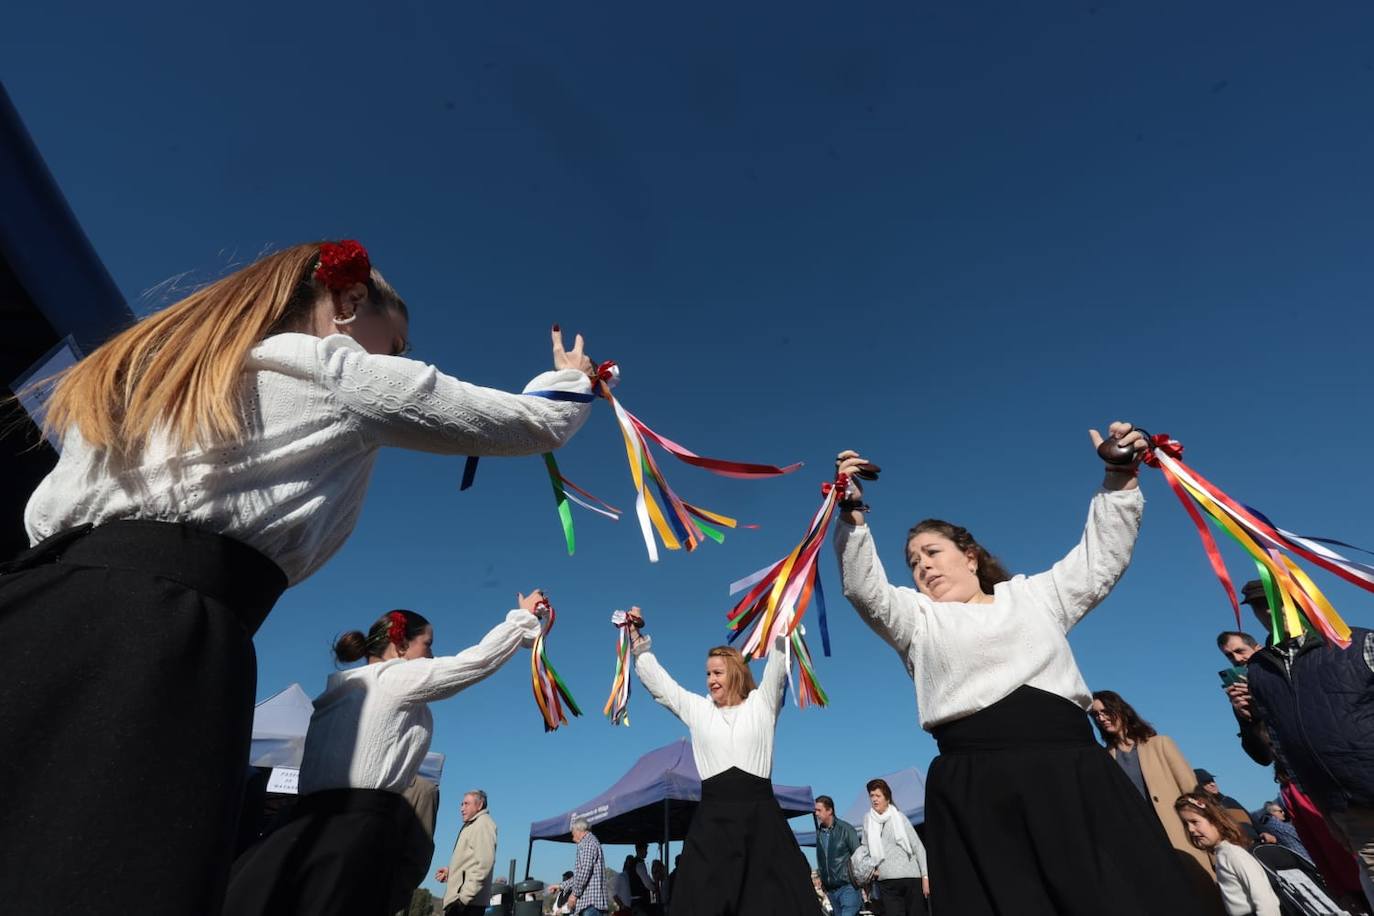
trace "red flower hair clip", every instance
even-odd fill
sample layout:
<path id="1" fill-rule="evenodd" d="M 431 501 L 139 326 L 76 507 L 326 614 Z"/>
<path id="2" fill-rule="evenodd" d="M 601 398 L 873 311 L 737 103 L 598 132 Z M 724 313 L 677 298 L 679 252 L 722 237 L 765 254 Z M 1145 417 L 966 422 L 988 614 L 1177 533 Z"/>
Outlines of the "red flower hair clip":
<path id="1" fill-rule="evenodd" d="M 327 242 L 321 245 L 317 266 L 313 277 L 329 290 L 342 290 L 354 284 L 368 282 L 371 274 L 370 258 L 365 248 L 357 240 L 345 240 L 338 243 Z"/>
<path id="2" fill-rule="evenodd" d="M 399 611 L 391 611 L 387 616 L 390 622 L 388 628 L 388 638 L 390 642 L 399 648 L 405 642 L 406 620 L 405 615 Z"/>

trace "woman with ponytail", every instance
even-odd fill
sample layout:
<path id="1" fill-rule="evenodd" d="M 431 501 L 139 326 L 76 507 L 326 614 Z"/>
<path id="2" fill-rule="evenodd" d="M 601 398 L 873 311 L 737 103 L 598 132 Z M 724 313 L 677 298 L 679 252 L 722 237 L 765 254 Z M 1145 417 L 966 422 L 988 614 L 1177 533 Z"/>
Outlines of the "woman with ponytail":
<path id="1" fill-rule="evenodd" d="M 412 808 L 403 795 L 429 749 L 434 725 L 428 703 L 451 697 L 495 672 L 523 645 L 532 645 L 548 606 L 541 591 L 518 596 L 518 606 L 477 644 L 452 657 L 433 657 L 434 628 L 421 614 L 401 609 L 382 615 L 367 632 L 352 631 L 339 638 L 333 652 L 340 663 L 365 659 L 367 664 L 332 673 L 322 694 L 315 699 L 300 771 L 300 798 L 288 823 L 242 855 L 235 864 L 224 909 L 225 916 L 384 914 L 391 890 L 390 878 L 405 853 L 403 827 Z"/>
<path id="2" fill-rule="evenodd" d="M 30 497 L 24 518 L 32 549 L 0 567 L 0 621 L 10 633 L 63 634 L 60 654 L 38 639 L 18 640 L 0 689 L 0 779 L 8 798 L 0 827 L 0 880 L 10 912 L 42 912 L 75 863 L 118 863 L 102 872 L 101 892 L 82 902 L 83 912 L 156 916 L 218 912 L 222 901 L 249 747 L 256 674 L 252 637 L 284 589 L 309 577 L 343 545 L 357 519 L 377 453 L 384 445 L 456 455 L 524 455 L 555 450 L 577 431 L 587 416 L 591 386 L 580 336 L 569 353 L 553 329 L 553 370 L 534 377 L 523 396 L 474 386 L 403 356 L 408 348 L 408 309 L 356 241 L 301 244 L 262 258 L 116 335 L 61 376 L 47 406 L 47 424 L 62 437 L 61 460 Z"/>
<path id="3" fill-rule="evenodd" d="M 904 546 L 913 588 L 889 585 L 853 481 L 869 462 L 851 450 L 837 456 L 838 470 L 851 481 L 836 534 L 844 593 L 866 623 L 896 650 L 914 681 L 921 725 L 935 737 L 940 753 L 929 769 L 926 802 L 926 837 L 934 911 L 979 916 L 1007 913 L 1064 916 L 1144 916 L 1163 913 L 1186 916 L 1207 912 L 1191 894 L 1161 825 L 1124 773 L 1094 740 L 1085 714 L 1092 701 L 1067 641 L 1068 631 L 1106 598 L 1128 566 L 1144 508 L 1134 464 L 1109 466 L 1101 488 L 1092 498 L 1087 524 L 1079 543 L 1047 572 L 1011 577 L 964 527 L 929 519 L 911 528 Z M 1146 440 L 1129 423 L 1114 423 L 1108 432 L 1139 461 Z M 1091 433 L 1095 448 L 1103 438 Z"/>

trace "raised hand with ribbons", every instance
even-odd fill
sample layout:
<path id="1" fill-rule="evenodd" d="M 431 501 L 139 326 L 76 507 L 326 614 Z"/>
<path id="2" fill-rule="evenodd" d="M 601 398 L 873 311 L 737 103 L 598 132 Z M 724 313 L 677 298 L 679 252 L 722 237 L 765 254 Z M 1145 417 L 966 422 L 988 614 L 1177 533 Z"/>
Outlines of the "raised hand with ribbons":
<path id="1" fill-rule="evenodd" d="M 1310 626 L 1341 647 L 1349 647 L 1351 630 L 1315 583 L 1289 553 L 1317 565 L 1367 591 L 1374 592 L 1374 566 L 1349 559 L 1334 550 L 1332 546 L 1350 546 L 1328 539 L 1297 535 L 1274 524 L 1263 513 L 1235 500 L 1182 460 L 1183 445 L 1167 434 L 1145 435 L 1149 443 L 1144 463 L 1159 470 L 1196 527 L 1210 563 L 1231 604 L 1239 626 L 1241 619 L 1236 591 L 1207 521 L 1237 542 L 1255 562 L 1268 600 L 1273 641 L 1300 635 Z M 1111 464 L 1107 451 L 1113 445 L 1109 439 L 1098 452 Z"/>
<path id="2" fill-rule="evenodd" d="M 546 732 L 555 730 L 568 721 L 563 708 L 574 717 L 580 716 L 581 712 L 569 690 L 547 657 L 547 638 L 556 621 L 556 613 L 551 603 L 542 592 L 537 591 L 528 598 L 533 599 L 531 610 L 540 620 L 541 626 L 532 648 L 531 661 L 532 691 L 543 720 Z M 529 600 L 521 594 L 520 600 L 523 607 Z"/>
<path id="3" fill-rule="evenodd" d="M 611 622 L 617 629 L 617 655 L 616 670 L 610 694 L 602 712 L 611 720 L 613 725 L 630 726 L 628 707 L 631 691 L 631 669 L 633 664 L 630 651 L 636 635 L 644 623 L 637 607 L 632 607 L 629 612 L 617 610 L 611 615 Z"/>
<path id="4" fill-rule="evenodd" d="M 632 413 L 613 395 L 612 389 L 619 380 L 619 368 L 612 360 L 598 366 L 598 391 L 612 406 L 622 433 L 632 479 L 636 492 L 636 511 L 650 561 L 657 562 L 658 554 L 655 531 L 665 548 L 693 550 L 708 538 L 722 543 L 725 534 L 716 527 L 735 528 L 739 523 L 734 519 L 685 502 L 671 489 L 647 444 L 653 442 L 679 460 L 721 476 L 748 479 L 778 476 L 793 472 L 802 466 L 800 462 L 783 467 L 726 460 L 702 456 L 655 432 Z M 653 482 L 662 506 L 647 485 Z"/>
<path id="5" fill-rule="evenodd" d="M 722 529 L 740 527 L 736 519 L 686 502 L 669 485 L 649 447 L 651 441 L 679 460 L 724 477 L 750 479 L 783 475 L 799 469 L 801 462 L 780 466 L 726 460 L 702 456 L 656 432 L 624 407 L 612 392 L 620 377 L 619 366 L 611 360 L 594 367 L 582 353 L 580 334 L 573 352 L 563 354 L 561 333 L 554 327 L 555 366 L 583 368 L 592 380 L 593 393 L 550 391 L 526 391 L 527 396 L 589 402 L 599 395 L 612 405 L 623 438 L 636 495 L 636 512 L 650 561 L 658 562 L 658 538 L 666 549 L 692 551 L 708 538 L 719 543 L 725 539 Z M 575 533 L 570 504 L 575 504 L 618 522 L 622 511 L 580 487 L 563 475 L 551 452 L 544 459 L 570 556 L 575 552 Z M 478 458 L 468 457 L 459 489 L 470 489 L 475 478 Z"/>
<path id="6" fill-rule="evenodd" d="M 747 657 L 762 658 L 781 637 L 787 653 L 796 657 L 799 675 L 794 695 L 799 706 L 828 704 L 828 699 L 817 679 L 801 621 L 814 597 L 824 653 L 830 656 L 830 644 L 823 593 L 817 560 L 835 510 L 849 496 L 859 494 L 849 472 L 838 470 L 835 480 L 821 484 L 822 501 L 800 542 L 781 560 L 733 583 L 730 588 L 731 595 L 746 592 L 728 614 L 729 639 L 732 643 L 747 633 L 741 652 Z M 878 467 L 861 461 L 853 466 L 854 476 L 861 474 L 876 480 Z"/>

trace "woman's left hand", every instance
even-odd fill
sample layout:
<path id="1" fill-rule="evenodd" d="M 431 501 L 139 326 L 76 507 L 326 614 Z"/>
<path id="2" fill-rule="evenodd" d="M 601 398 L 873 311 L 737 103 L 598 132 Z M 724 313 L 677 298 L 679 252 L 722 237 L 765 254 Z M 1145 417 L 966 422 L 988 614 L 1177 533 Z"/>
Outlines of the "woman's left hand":
<path id="1" fill-rule="evenodd" d="M 535 589 L 528 595 L 517 593 L 518 606 L 536 616 L 541 622 L 547 617 L 549 604 L 547 597 L 541 589 Z"/>
<path id="2" fill-rule="evenodd" d="M 1131 447 L 1134 452 L 1134 462 L 1138 463 L 1143 456 L 1148 444 L 1143 434 L 1134 428 L 1132 424 L 1122 421 L 1112 422 L 1108 428 L 1108 437 L 1116 437 L 1122 447 Z M 1103 442 L 1105 438 L 1095 429 L 1089 431 L 1091 441 L 1095 451 Z"/>
<path id="3" fill-rule="evenodd" d="M 1103 487 L 1111 491 L 1138 488 L 1138 466 L 1148 448 L 1148 443 L 1144 435 L 1127 422 L 1117 421 L 1108 426 L 1108 436 L 1116 438 L 1120 445 L 1132 451 L 1132 460 L 1129 464 L 1119 465 L 1107 465 Z M 1104 443 L 1104 438 L 1096 429 L 1089 430 L 1090 439 L 1095 450 Z"/>
<path id="4" fill-rule="evenodd" d="M 925 897 L 929 898 L 930 894 L 930 885 L 928 876 L 922 876 L 922 890 Z"/>

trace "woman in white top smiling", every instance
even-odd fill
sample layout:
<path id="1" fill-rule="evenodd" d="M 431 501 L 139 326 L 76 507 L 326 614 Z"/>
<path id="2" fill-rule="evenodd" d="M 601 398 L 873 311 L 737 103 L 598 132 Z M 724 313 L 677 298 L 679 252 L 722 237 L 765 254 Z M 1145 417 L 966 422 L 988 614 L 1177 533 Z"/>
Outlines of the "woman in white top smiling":
<path id="1" fill-rule="evenodd" d="M 17 633 L 64 633 L 60 654 L 26 638 L 9 653 L 0 734 L 20 736 L 0 753 L 0 778 L 9 798 L 0 825 L 0 878 L 10 912 L 42 912 L 73 862 L 110 862 L 87 912 L 152 916 L 218 913 L 222 902 L 249 748 L 256 676 L 252 637 L 284 589 L 309 577 L 343 545 L 356 523 L 378 451 L 387 446 L 458 455 L 534 455 L 560 447 L 584 423 L 591 399 L 590 364 L 579 343 L 568 353 L 554 328 L 554 370 L 534 377 L 523 396 L 471 385 L 402 355 L 408 348 L 408 308 L 355 241 L 302 244 L 271 254 L 133 325 L 88 355 L 61 378 L 48 405 L 47 422 L 62 435 L 61 458 L 30 498 L 24 518 L 33 548 L 0 569 L 0 612 Z"/>
<path id="2" fill-rule="evenodd" d="M 477 644 L 454 656 L 433 657 L 434 629 L 427 619 L 412 610 L 395 610 L 381 616 L 366 633 L 351 631 L 339 639 L 333 652 L 340 663 L 366 659 L 366 664 L 331 674 L 324 692 L 315 700 L 300 772 L 300 798 L 289 822 L 240 857 L 235 864 L 224 910 L 225 916 L 339 916 L 350 913 L 382 913 L 387 907 L 391 876 L 404 852 L 401 828 L 411 807 L 403 795 L 430 747 L 434 720 L 427 704 L 453 696 L 495 672 L 523 645 L 531 645 L 548 610 L 539 590 L 518 597 L 518 606 Z"/>
<path id="3" fill-rule="evenodd" d="M 859 501 L 846 499 L 836 534 L 844 592 L 863 619 L 897 651 L 915 683 L 921 725 L 934 735 L 940 750 L 927 775 L 926 824 L 934 909 L 969 916 L 1125 916 L 1199 914 L 1159 822 L 1120 769 L 1094 740 L 1085 713 L 1092 701 L 1067 641 L 1067 632 L 1107 596 L 1128 565 L 1144 507 L 1135 464 L 1109 465 L 1102 489 L 1092 498 L 1087 525 L 1079 544 L 1046 573 L 1011 577 L 966 529 L 938 520 L 921 521 L 907 534 L 906 557 L 915 589 L 889 585 Z M 1128 423 L 1114 423 L 1108 432 L 1138 461 L 1147 443 Z M 867 461 L 852 450 L 838 455 L 839 471 L 853 479 Z"/>
<path id="4" fill-rule="evenodd" d="M 708 650 L 705 675 L 708 698 L 689 692 L 676 683 L 652 654 L 649 638 L 640 635 L 644 620 L 638 608 L 630 609 L 636 674 L 649 692 L 688 727 L 702 788 L 701 803 L 691 820 L 670 902 L 670 916 L 789 916 L 816 911 L 809 866 L 775 798 L 771 780 L 774 734 L 787 676 L 786 658 L 780 644 L 769 653 L 761 683 L 757 687 L 747 664 L 738 651 L 725 645 Z"/>

